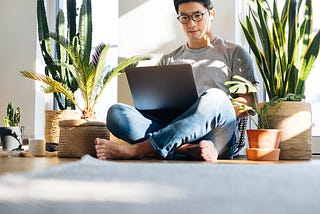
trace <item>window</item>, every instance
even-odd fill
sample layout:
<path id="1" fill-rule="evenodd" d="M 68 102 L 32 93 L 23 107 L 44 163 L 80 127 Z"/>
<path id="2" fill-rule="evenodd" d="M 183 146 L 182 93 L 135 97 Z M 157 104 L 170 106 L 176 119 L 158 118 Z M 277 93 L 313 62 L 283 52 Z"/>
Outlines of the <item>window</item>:
<path id="1" fill-rule="evenodd" d="M 319 86 L 320 72 L 320 56 L 318 56 L 318 57 L 315 63 L 314 62 L 314 67 L 307 81 L 306 86 L 306 100 L 312 104 L 313 129 L 313 136 L 320 136 L 320 91 Z M 320 1 L 318 0 L 313 0 L 313 12 L 314 10 L 313 19 L 313 32 L 315 33 L 320 30 L 320 15 L 316 10 L 316 8 L 320 8 Z"/>

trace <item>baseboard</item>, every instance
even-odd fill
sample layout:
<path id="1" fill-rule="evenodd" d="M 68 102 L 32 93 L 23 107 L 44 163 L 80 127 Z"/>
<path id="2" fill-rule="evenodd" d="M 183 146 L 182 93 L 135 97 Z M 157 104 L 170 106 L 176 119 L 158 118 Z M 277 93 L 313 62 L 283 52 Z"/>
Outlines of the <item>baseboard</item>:
<path id="1" fill-rule="evenodd" d="M 315 154 L 320 154 L 320 136 L 313 136 L 312 139 L 312 153 Z"/>

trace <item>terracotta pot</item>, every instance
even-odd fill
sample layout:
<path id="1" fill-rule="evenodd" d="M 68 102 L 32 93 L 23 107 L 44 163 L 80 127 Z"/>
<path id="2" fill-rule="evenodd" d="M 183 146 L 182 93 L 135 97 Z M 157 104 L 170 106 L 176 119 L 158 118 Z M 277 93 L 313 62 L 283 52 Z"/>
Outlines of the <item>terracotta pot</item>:
<path id="1" fill-rule="evenodd" d="M 277 129 L 256 129 L 252 130 L 247 130 L 247 134 L 249 146 L 250 148 L 246 149 L 247 158 L 248 160 L 265 161 L 275 161 L 279 160 L 280 151 L 279 147 L 280 141 L 281 131 Z"/>
<path id="2" fill-rule="evenodd" d="M 250 149 L 246 149 L 247 158 L 248 160 L 263 161 L 279 161 L 280 149 L 258 149 L 254 148 Z"/>
<path id="3" fill-rule="evenodd" d="M 280 136 L 281 131 L 278 129 L 250 129 L 252 130 L 247 130 L 247 134 L 249 146 L 250 148 L 269 149 L 279 149 L 280 139 L 281 134 Z"/>

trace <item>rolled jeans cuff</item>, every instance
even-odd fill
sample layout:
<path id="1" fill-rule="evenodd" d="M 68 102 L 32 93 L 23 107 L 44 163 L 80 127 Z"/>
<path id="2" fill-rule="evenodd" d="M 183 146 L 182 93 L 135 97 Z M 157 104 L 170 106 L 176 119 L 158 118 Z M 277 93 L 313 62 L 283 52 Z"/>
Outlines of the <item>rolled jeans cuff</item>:
<path id="1" fill-rule="evenodd" d="M 166 151 L 160 148 L 156 143 L 153 138 L 151 133 L 148 134 L 148 139 L 150 143 L 155 150 L 158 155 L 164 158 L 166 158 L 168 155 L 169 151 Z"/>

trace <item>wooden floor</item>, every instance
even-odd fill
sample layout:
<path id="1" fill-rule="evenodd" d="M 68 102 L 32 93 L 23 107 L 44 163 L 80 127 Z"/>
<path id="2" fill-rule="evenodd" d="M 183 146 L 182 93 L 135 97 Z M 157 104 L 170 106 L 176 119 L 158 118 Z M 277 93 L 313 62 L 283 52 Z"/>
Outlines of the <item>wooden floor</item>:
<path id="1" fill-rule="evenodd" d="M 55 153 L 47 153 L 47 157 L 6 157 L 0 158 L 0 176 L 10 173 L 32 172 L 54 166 L 59 164 L 68 163 L 80 160 L 80 158 L 58 158 Z M 289 164 L 296 163 L 309 165 L 312 164 L 320 165 L 320 155 L 313 155 L 312 160 L 300 161 L 283 161 L 285 160 L 277 161 L 248 161 L 245 156 L 241 156 L 240 158 L 232 160 L 218 160 L 217 164 Z M 153 161 L 166 162 L 164 163 L 176 162 L 174 161 L 151 160 Z M 151 161 L 149 160 L 141 160 L 144 161 Z M 207 164 L 206 161 L 202 163 Z"/>
<path id="2" fill-rule="evenodd" d="M 34 158 L 24 157 L 12 157 L 10 158 L 0 158 L 0 176 L 8 173 L 29 172 L 35 171 L 43 169 L 60 164 L 65 163 L 71 162 L 79 160 L 78 158 L 69 158 L 47 157 L 38 157 Z"/>

